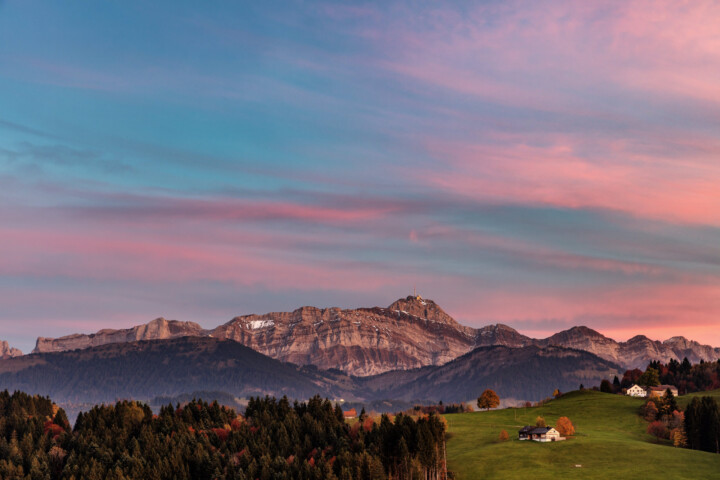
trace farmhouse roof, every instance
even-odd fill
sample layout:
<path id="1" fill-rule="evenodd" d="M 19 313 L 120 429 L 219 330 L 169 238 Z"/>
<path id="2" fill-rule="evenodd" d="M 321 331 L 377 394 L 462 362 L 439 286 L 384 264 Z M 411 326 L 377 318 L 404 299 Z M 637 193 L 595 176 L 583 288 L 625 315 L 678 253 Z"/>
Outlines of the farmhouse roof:
<path id="1" fill-rule="evenodd" d="M 534 434 L 545 434 L 553 427 L 536 427 L 529 432 L 529 433 Z"/>
<path id="2" fill-rule="evenodd" d="M 672 385 L 658 385 L 660 386 L 656 386 L 650 387 L 650 390 L 655 391 L 664 391 L 668 389 L 675 390 L 678 388 Z"/>

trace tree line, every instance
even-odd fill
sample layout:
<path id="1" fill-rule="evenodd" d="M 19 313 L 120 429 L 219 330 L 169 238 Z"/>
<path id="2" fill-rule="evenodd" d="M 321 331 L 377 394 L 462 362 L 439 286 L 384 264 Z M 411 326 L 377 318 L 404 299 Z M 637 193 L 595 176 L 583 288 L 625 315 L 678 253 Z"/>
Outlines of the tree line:
<path id="1" fill-rule="evenodd" d="M 220 480 L 271 479 L 446 479 L 445 459 L 445 425 L 441 418 L 433 414 L 415 417 L 399 414 L 393 418 L 384 414 L 378 419 L 359 418 L 352 426 L 345 420 L 342 408 L 317 395 L 306 402 L 290 402 L 287 398 L 259 397 L 250 399 L 243 417 L 231 408 L 194 399 L 186 404 L 166 405 L 155 415 L 148 405 L 133 401 L 121 401 L 111 405 L 99 405 L 79 415 L 72 429 L 64 412 L 48 398 L 0 391 L 0 479 L 54 480 L 105 479 L 216 479 Z"/>
<path id="2" fill-rule="evenodd" d="M 713 362 L 700 361 L 700 363 L 692 365 L 686 356 L 681 363 L 673 358 L 665 364 L 656 360 L 649 363 L 645 371 L 638 369 L 629 370 L 625 372 L 621 381 L 613 383 L 623 389 L 628 388 L 634 384 L 638 384 L 642 386 L 673 385 L 677 387 L 680 395 L 684 394 L 712 390 L 720 388 L 720 360 Z"/>

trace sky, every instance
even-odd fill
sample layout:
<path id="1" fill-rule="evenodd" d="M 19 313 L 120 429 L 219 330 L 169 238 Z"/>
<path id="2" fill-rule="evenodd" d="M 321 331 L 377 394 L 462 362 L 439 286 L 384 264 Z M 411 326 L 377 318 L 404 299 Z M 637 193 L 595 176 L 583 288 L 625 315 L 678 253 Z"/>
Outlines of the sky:
<path id="1" fill-rule="evenodd" d="M 160 316 L 214 327 L 238 315 L 290 310 L 303 305 L 326 307 L 386 306 L 416 289 L 465 325 L 507 324 L 530 336 L 543 337 L 575 325 L 586 325 L 620 341 L 641 333 L 659 341 L 678 334 L 720 347 L 720 3 L 711 1 L 512 2 L 298 2 L 70 1 L 0 0 L 0 338 L 28 352 L 38 337 L 134 326 Z"/>

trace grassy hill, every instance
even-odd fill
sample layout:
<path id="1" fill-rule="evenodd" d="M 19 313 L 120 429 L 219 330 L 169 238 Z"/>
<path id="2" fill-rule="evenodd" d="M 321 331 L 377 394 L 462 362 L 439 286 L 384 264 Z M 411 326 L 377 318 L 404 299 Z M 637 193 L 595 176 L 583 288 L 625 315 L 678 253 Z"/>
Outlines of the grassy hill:
<path id="1" fill-rule="evenodd" d="M 698 392 L 678 397 L 677 401 L 678 405 L 684 409 L 690 402 L 693 397 L 697 397 L 710 396 L 714 398 L 720 404 L 720 389 L 715 390 L 702 392 Z"/>
<path id="2" fill-rule="evenodd" d="M 636 413 L 643 400 L 639 399 L 590 391 L 570 393 L 541 407 L 445 415 L 451 436 L 447 445 L 448 467 L 455 472 L 458 479 L 490 478 L 497 479 L 531 478 L 535 480 L 565 478 L 602 479 L 617 477 L 648 478 L 654 474 L 661 478 L 684 479 L 720 479 L 720 455 L 675 448 L 666 443 L 657 444 L 646 432 L 647 424 Z M 538 415 L 544 417 L 548 425 L 553 425 L 560 416 L 568 416 L 576 426 L 576 436 L 566 441 L 542 444 L 535 442 L 517 440 L 517 431 L 521 426 L 534 423 Z M 512 440 L 501 443 L 497 440 L 501 429 L 507 430 Z"/>

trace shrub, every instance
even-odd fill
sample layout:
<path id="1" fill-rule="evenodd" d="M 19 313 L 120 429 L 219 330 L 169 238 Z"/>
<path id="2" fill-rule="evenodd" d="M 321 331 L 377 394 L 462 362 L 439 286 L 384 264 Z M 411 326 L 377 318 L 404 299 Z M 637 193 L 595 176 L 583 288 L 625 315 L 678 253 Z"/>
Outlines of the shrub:
<path id="1" fill-rule="evenodd" d="M 657 441 L 662 438 L 667 438 L 668 434 L 667 428 L 663 422 L 657 420 L 652 422 L 648 425 L 647 432 L 649 434 L 655 436 Z"/>

